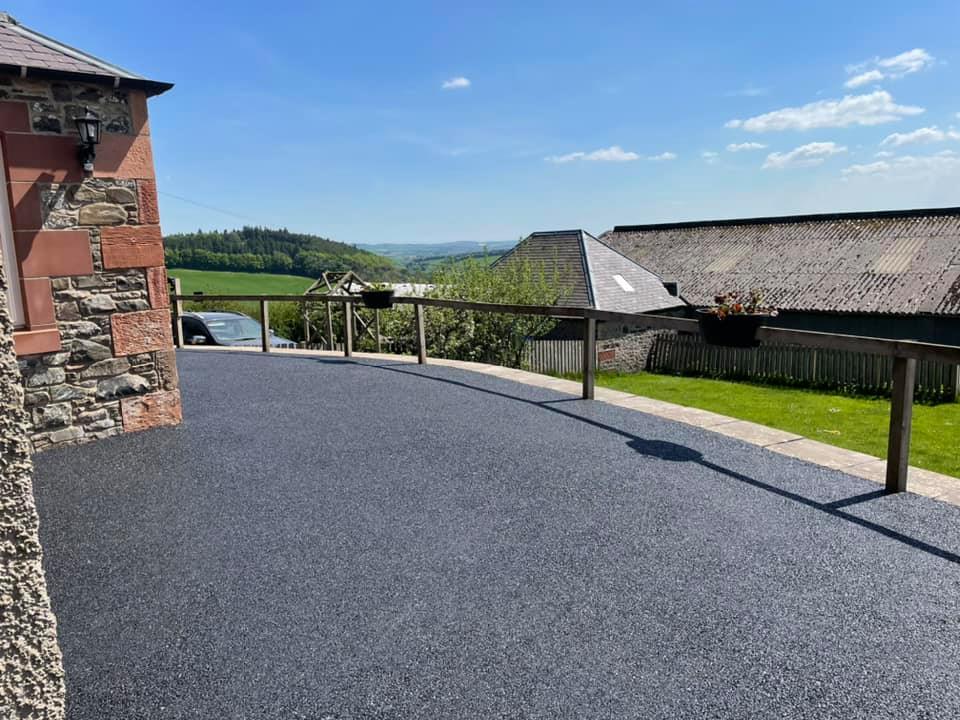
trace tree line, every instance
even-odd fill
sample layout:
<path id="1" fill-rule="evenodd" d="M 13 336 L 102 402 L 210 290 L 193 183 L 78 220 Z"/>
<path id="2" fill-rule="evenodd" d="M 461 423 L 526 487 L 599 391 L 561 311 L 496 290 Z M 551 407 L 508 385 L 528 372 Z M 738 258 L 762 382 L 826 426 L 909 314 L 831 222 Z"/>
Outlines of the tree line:
<path id="1" fill-rule="evenodd" d="M 374 280 L 394 280 L 405 279 L 406 273 L 389 258 L 342 243 L 314 235 L 293 233 L 288 230 L 246 226 L 238 230 L 230 230 L 174 234 L 165 238 L 165 256 L 168 267 L 207 270 L 287 274 L 316 278 L 324 271 L 355 271 L 362 277 Z"/>

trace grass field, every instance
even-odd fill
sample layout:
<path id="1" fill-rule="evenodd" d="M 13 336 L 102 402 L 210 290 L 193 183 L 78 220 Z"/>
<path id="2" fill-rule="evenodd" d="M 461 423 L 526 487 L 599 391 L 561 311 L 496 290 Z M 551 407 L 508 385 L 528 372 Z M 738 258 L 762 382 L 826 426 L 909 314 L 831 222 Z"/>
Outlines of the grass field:
<path id="1" fill-rule="evenodd" d="M 597 383 L 605 387 L 683 405 L 704 409 L 799 434 L 815 440 L 885 458 L 889 418 L 889 400 L 852 397 L 798 389 L 760 386 L 717 380 L 642 373 L 626 375 L 599 373 Z M 936 405 L 915 405 L 910 460 L 912 465 L 958 477 L 960 471 L 960 402 Z"/>
<path id="2" fill-rule="evenodd" d="M 304 277 L 285 275 L 233 272 L 207 271 L 173 268 L 168 270 L 169 276 L 179 278 L 182 283 L 182 290 L 186 295 L 196 292 L 230 294 L 302 294 L 314 281 Z"/>

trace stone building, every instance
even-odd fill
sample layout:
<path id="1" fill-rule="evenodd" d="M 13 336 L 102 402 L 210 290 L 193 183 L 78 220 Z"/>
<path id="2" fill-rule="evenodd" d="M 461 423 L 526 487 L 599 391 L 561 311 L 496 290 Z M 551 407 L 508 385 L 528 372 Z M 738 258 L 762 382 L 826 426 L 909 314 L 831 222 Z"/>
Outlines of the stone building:
<path id="1" fill-rule="evenodd" d="M 30 438 L 34 449 L 101 438 L 127 431 L 178 423 L 181 413 L 168 303 L 158 203 L 146 100 L 173 87 L 169 84 L 152 81 L 46 37 L 0 13 L 0 146 L 7 193 L 0 193 L 0 225 L 8 283 L 7 300 L 15 327 L 13 338 L 25 389 L 25 405 L 31 423 Z M 89 110 L 100 119 L 102 131 L 92 172 L 83 171 L 75 119 Z"/>
<path id="2" fill-rule="evenodd" d="M 676 285 L 665 284 L 661 278 L 583 230 L 534 232 L 494 263 L 496 267 L 519 261 L 542 267 L 556 278 L 561 297 L 557 304 L 570 307 L 585 307 L 622 313 L 651 313 L 684 315 L 688 306 L 680 296 Z M 644 368 L 658 331 L 643 327 L 611 322 L 601 322 L 598 326 L 598 368 L 633 372 Z M 580 339 L 582 334 L 581 322 L 562 321 L 545 339 Z"/>

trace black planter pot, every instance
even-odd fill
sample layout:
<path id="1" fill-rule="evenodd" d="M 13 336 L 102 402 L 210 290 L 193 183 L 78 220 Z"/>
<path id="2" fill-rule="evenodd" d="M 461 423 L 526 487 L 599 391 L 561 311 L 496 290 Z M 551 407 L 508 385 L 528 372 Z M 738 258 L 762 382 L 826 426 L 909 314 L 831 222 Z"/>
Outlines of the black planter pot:
<path id="1" fill-rule="evenodd" d="M 771 315 L 767 314 L 733 314 L 721 317 L 705 310 L 698 310 L 698 319 L 701 335 L 706 342 L 710 344 L 731 347 L 755 347 L 760 344 L 756 337 L 757 331 Z"/>
<path id="2" fill-rule="evenodd" d="M 393 305 L 393 299 L 395 291 L 391 289 L 387 290 L 364 290 L 359 293 L 365 306 L 372 309 L 390 309 Z"/>

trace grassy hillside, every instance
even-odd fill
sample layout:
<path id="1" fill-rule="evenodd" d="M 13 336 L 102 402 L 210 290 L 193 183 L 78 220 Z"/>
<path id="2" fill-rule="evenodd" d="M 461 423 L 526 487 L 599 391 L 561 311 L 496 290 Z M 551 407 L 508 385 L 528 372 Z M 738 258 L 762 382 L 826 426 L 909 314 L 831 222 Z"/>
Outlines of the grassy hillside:
<path id="1" fill-rule="evenodd" d="M 308 278 L 296 276 L 275 274 L 195 270 L 170 268 L 168 274 L 181 280 L 183 293 L 203 292 L 210 294 L 218 293 L 225 294 L 301 294 L 314 282 Z"/>

